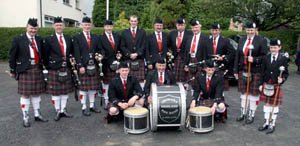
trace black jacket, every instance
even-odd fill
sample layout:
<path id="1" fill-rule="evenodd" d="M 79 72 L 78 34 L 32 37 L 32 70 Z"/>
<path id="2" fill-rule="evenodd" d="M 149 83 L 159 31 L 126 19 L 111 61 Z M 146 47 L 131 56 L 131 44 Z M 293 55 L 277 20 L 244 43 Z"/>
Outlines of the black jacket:
<path id="1" fill-rule="evenodd" d="M 219 36 L 219 37 L 216 50 L 216 54 L 220 55 L 221 56 L 225 55 L 225 57 L 223 57 L 223 62 L 227 64 L 228 64 L 234 61 L 235 50 L 228 39 L 221 36 Z M 213 43 L 213 39 L 212 35 L 209 39 L 209 46 L 207 51 L 208 57 L 208 59 L 211 58 L 214 53 Z"/>
<path id="2" fill-rule="evenodd" d="M 157 41 L 155 32 L 154 32 L 147 36 L 146 51 L 146 60 L 148 65 L 150 64 L 154 64 L 157 60 L 158 57 L 159 59 L 159 50 L 158 41 Z M 167 33 L 163 32 L 162 33 L 162 51 L 161 56 L 162 58 L 166 58 L 166 54 L 168 50 L 168 37 Z"/>
<path id="3" fill-rule="evenodd" d="M 185 51 L 186 47 L 185 46 L 187 41 L 190 35 L 191 36 L 194 34 L 191 31 L 187 30 L 184 31 L 184 33 L 181 43 L 180 47 L 180 51 L 178 55 L 177 50 L 177 48 L 176 41 L 179 36 L 178 32 L 179 31 L 175 30 L 171 32 L 170 33 L 168 38 L 169 38 L 168 44 L 169 42 L 169 46 L 172 51 L 174 56 L 175 56 L 175 58 L 179 55 L 183 60 L 185 56 Z"/>
<path id="4" fill-rule="evenodd" d="M 196 46 L 197 48 L 196 57 L 197 61 L 202 61 L 207 59 L 207 53 L 206 51 L 208 50 L 209 40 L 208 36 L 201 32 L 200 37 L 198 42 L 198 46 Z M 190 52 L 191 46 L 193 42 L 194 35 L 191 35 L 188 39 L 185 46 L 186 47 L 185 51 L 186 51 L 185 53 L 185 57 L 184 61 L 185 65 L 188 65 L 190 62 L 190 56 L 191 56 Z"/>

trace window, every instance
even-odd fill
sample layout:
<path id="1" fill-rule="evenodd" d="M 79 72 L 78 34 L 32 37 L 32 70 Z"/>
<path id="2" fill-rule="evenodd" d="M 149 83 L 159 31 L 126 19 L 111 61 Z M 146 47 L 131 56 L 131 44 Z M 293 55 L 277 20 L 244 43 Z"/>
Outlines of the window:
<path id="1" fill-rule="evenodd" d="M 75 3 L 76 6 L 76 9 L 80 9 L 80 0 L 75 0 L 76 5 Z"/>
<path id="2" fill-rule="evenodd" d="M 47 15 L 45 15 L 44 18 L 45 27 L 52 27 L 52 25 L 54 22 L 54 17 Z"/>
<path id="3" fill-rule="evenodd" d="M 63 0 L 64 5 L 65 4 L 69 4 L 68 5 L 70 4 L 70 0 Z"/>

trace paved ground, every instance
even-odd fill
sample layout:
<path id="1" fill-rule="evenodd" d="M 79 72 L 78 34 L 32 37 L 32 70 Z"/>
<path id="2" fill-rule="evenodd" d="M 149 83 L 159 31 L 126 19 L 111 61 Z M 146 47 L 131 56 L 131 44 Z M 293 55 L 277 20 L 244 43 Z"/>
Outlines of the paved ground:
<path id="1" fill-rule="evenodd" d="M 268 135 L 256 130 L 262 123 L 263 119 L 262 104 L 260 104 L 256 116 L 255 122 L 251 125 L 244 126 L 240 123 L 236 123 L 235 119 L 239 114 L 239 95 L 236 91 L 236 87 L 232 87 L 230 91 L 226 93 L 226 101 L 230 105 L 228 117 L 229 118 L 226 124 L 216 124 L 213 132 L 202 134 L 196 134 L 189 132 L 186 128 L 182 131 L 168 131 L 150 132 L 140 135 L 136 135 L 124 134 L 122 122 L 107 125 L 103 123 L 103 118 L 106 112 L 103 109 L 101 114 L 94 114 L 90 117 L 81 116 L 80 103 L 75 101 L 72 94 L 68 104 L 68 109 L 75 117 L 71 119 L 61 119 L 58 123 L 53 120 L 55 114 L 53 106 L 48 95 L 42 95 L 41 110 L 44 116 L 51 120 L 47 123 L 38 123 L 33 121 L 32 116 L 32 107 L 30 112 L 31 128 L 23 128 L 22 123 L 22 116 L 19 104 L 19 95 L 16 93 L 17 89 L 17 82 L 9 77 L 5 71 L 9 69 L 7 63 L 0 63 L 0 77 L 1 78 L 0 87 L 0 146 L 57 146 L 61 145 L 84 146 L 113 146 L 117 145 L 134 146 L 151 145 L 156 146 L 161 145 L 165 146 L 184 145 L 208 145 L 212 146 L 227 145 L 236 146 L 245 145 L 249 146 L 256 145 L 265 146 L 274 145 L 281 146 L 285 145 L 294 146 L 299 145 L 300 141 L 300 118 L 299 114 L 300 110 L 299 106 L 300 100 L 299 96 L 300 92 L 299 88 L 300 84 L 300 75 L 295 74 L 295 70 L 290 70 L 290 76 L 284 87 L 284 100 L 283 104 L 280 108 L 279 117 L 277 124 L 275 133 Z"/>

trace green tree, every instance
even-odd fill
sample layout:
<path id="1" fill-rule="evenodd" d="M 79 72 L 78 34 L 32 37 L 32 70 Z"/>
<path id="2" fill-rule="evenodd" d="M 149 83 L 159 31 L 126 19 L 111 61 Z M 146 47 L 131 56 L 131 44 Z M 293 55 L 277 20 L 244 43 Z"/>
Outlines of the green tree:
<path id="1" fill-rule="evenodd" d="M 124 29 L 129 28 L 130 24 L 129 26 L 129 20 L 125 18 L 125 11 L 124 11 L 122 12 L 121 12 L 119 16 L 119 20 L 117 20 L 114 24 L 115 27 L 118 28 Z"/>
<path id="2" fill-rule="evenodd" d="M 94 3 L 94 5 L 92 15 L 93 24 L 97 27 L 102 27 L 104 23 L 104 22 L 106 19 L 106 0 L 95 0 Z M 113 14 L 111 13 L 112 11 L 113 6 L 111 4 L 109 8 L 110 13 L 109 14 L 109 18 L 112 18 Z M 110 4 L 111 2 L 112 1 L 114 0 L 110 0 Z"/>

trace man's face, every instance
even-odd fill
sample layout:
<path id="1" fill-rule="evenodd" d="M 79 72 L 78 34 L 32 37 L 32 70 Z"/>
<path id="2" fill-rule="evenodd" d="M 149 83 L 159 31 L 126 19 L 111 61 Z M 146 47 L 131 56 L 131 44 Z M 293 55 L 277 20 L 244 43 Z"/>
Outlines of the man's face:
<path id="1" fill-rule="evenodd" d="M 137 17 L 130 17 L 130 22 L 129 20 L 130 26 L 130 27 L 135 28 L 137 26 L 138 22 Z"/>
<path id="2" fill-rule="evenodd" d="M 210 29 L 210 31 L 213 37 L 215 37 L 219 36 L 220 32 L 221 34 L 221 29 Z"/>
<path id="3" fill-rule="evenodd" d="M 160 32 L 162 32 L 163 26 L 163 24 L 157 23 L 155 23 L 154 26 L 155 31 L 159 33 Z"/>
<path id="4" fill-rule="evenodd" d="M 256 28 L 246 28 L 245 30 L 248 37 L 253 37 L 254 36 L 256 32 Z"/>
<path id="5" fill-rule="evenodd" d="M 186 28 L 186 24 L 180 24 L 176 23 L 176 27 L 179 32 L 183 32 L 185 29 Z"/>
<path id="6" fill-rule="evenodd" d="M 280 51 L 281 47 L 281 46 L 276 45 L 272 45 L 271 47 L 270 45 L 270 51 L 272 55 L 275 55 Z"/>
<path id="7" fill-rule="evenodd" d="M 63 33 L 63 31 L 65 27 L 64 23 L 57 23 L 53 24 L 53 25 L 55 32 L 59 34 Z"/>
<path id="8" fill-rule="evenodd" d="M 201 31 L 201 26 L 199 25 L 194 25 L 196 26 L 192 26 L 192 32 L 196 35 L 200 33 Z"/>
<path id="9" fill-rule="evenodd" d="M 104 29 L 106 33 L 107 31 L 107 33 L 111 34 L 114 28 L 114 26 L 112 25 L 104 25 Z"/>
<path id="10" fill-rule="evenodd" d="M 166 64 L 156 63 L 156 67 L 159 72 L 164 72 L 166 68 Z"/>
<path id="11" fill-rule="evenodd" d="M 215 70 L 215 68 L 206 67 L 205 70 L 208 77 L 210 77 L 214 74 Z"/>
<path id="12" fill-rule="evenodd" d="M 36 35 L 38 30 L 38 26 L 34 27 L 29 24 L 27 24 L 26 30 L 29 35 L 31 36 L 35 36 Z"/>
<path id="13" fill-rule="evenodd" d="M 128 76 L 129 72 L 129 68 L 120 68 L 119 70 L 120 76 L 124 79 L 126 79 Z"/>
<path id="14" fill-rule="evenodd" d="M 81 22 L 81 26 L 84 32 L 90 32 L 92 24 L 91 26 L 91 23 L 87 23 L 83 22 L 82 24 Z"/>

